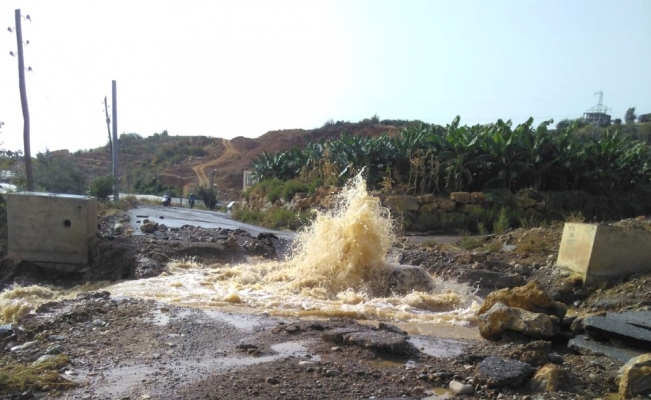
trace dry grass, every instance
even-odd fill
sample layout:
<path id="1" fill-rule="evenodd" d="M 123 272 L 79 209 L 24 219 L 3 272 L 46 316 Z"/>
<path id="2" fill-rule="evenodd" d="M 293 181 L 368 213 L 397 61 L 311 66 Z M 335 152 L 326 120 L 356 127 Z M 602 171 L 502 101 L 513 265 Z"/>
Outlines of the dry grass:
<path id="1" fill-rule="evenodd" d="M 63 355 L 57 355 L 49 360 L 39 363 L 23 364 L 9 357 L 4 357 L 0 359 L 0 395 L 20 393 L 30 390 L 42 390 L 47 387 L 51 390 L 66 389 L 75 386 L 75 384 L 61 377 L 58 370 L 69 362 L 68 356 Z"/>
<path id="2" fill-rule="evenodd" d="M 539 254 L 543 253 L 544 254 L 557 251 L 560 244 L 560 237 L 552 232 L 554 230 L 547 230 L 535 229 L 526 232 L 526 236 L 522 237 L 515 248 L 514 253 L 522 255 Z"/>

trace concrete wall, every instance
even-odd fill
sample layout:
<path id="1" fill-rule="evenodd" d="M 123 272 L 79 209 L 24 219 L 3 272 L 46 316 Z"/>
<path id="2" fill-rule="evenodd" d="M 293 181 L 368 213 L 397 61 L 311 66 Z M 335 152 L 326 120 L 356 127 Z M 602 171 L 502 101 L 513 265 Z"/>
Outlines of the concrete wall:
<path id="1" fill-rule="evenodd" d="M 557 264 L 583 275 L 584 285 L 591 286 L 615 277 L 642 272 L 651 272 L 651 232 L 626 230 L 615 227 L 595 224 L 567 223 L 564 228 Z"/>
<path id="2" fill-rule="evenodd" d="M 8 253 L 11 258 L 41 263 L 51 263 L 53 268 L 72 270 L 78 265 L 85 264 L 88 259 L 88 239 L 97 233 L 97 200 L 93 197 L 70 195 L 61 195 L 45 193 L 12 193 L 7 195 L 8 231 Z M 74 264 L 66 268 L 64 264 Z"/>

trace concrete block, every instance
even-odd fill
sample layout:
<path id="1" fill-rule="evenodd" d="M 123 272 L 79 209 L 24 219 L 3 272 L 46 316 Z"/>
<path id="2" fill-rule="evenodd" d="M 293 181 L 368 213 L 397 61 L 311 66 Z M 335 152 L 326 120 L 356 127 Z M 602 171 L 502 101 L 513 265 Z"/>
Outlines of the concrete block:
<path id="1" fill-rule="evenodd" d="M 58 269 L 73 270 L 79 265 L 87 263 L 89 238 L 95 235 L 97 231 L 97 201 L 95 197 L 28 192 L 7 194 L 8 236 L 8 254 L 11 258 L 30 261 L 51 266 Z"/>
<path id="2" fill-rule="evenodd" d="M 644 272 L 651 272 L 651 232 L 626 230 L 621 228 L 595 224 L 565 223 L 557 262 L 558 266 L 567 268 L 581 275 L 585 286 L 591 286 L 618 276 Z"/>

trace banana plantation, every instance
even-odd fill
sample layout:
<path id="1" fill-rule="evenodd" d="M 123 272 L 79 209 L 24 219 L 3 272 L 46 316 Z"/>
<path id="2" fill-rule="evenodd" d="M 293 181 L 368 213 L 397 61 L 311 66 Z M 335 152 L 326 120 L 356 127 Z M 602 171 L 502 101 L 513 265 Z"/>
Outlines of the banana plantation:
<path id="1" fill-rule="evenodd" d="M 532 119 L 514 127 L 511 121 L 498 120 L 495 124 L 469 126 L 461 125 L 458 117 L 447 126 L 425 124 L 405 129 L 397 136 L 362 137 L 343 134 L 340 139 L 310 143 L 303 149 L 296 148 L 276 154 L 263 153 L 252 162 L 252 169 L 258 180 L 279 179 L 284 181 L 292 179 L 338 185 L 363 170 L 370 190 L 418 195 L 427 193 L 442 194 L 460 191 L 481 191 L 490 189 L 505 188 L 513 192 L 528 188 L 540 191 L 582 190 L 596 195 L 613 191 L 627 191 L 651 181 L 648 145 L 644 142 L 636 141 L 615 131 L 607 131 L 599 138 L 576 135 L 577 127 L 576 123 L 561 130 L 548 129 L 553 121 L 546 121 L 535 127 Z"/>

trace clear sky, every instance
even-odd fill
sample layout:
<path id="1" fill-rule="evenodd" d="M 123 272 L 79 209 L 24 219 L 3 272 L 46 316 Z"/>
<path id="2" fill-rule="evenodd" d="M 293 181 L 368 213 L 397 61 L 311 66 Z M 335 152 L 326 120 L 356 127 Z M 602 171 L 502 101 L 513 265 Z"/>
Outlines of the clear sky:
<path id="1" fill-rule="evenodd" d="M 446 125 L 458 114 L 466 124 L 494 122 L 498 117 L 520 123 L 531 115 L 538 121 L 579 117 L 598 102 L 597 91 L 604 91 L 603 104 L 612 108 L 612 116 L 622 118 L 627 108 L 635 106 L 638 113 L 651 113 L 651 0 L 574 0 L 436 1 L 432 0 L 166 1 L 70 1 L 1 0 L 0 9 L 0 121 L 4 122 L 0 139 L 8 149 L 21 149 L 23 124 L 18 85 L 17 58 L 8 54 L 17 50 L 16 37 L 6 29 L 14 26 L 14 10 L 18 8 L 32 19 L 23 21 L 25 65 L 33 67 L 26 80 L 32 129 L 31 151 L 93 148 L 107 143 L 103 98 L 111 102 L 111 80 L 117 80 L 118 133 L 135 132 L 145 137 L 167 129 L 170 135 L 204 135 L 224 138 L 260 136 L 270 130 L 319 127 L 329 119 L 357 121 L 377 114 L 381 119 L 416 119 Z"/>

